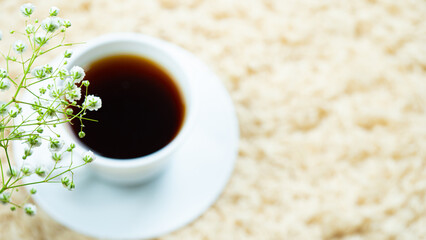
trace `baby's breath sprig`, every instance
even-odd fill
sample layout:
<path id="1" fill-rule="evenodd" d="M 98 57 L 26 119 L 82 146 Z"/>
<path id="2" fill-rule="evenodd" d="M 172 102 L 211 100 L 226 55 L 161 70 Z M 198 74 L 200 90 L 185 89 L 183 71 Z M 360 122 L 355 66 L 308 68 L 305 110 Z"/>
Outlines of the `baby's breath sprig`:
<path id="1" fill-rule="evenodd" d="M 5 157 L 1 157 L 0 172 L 1 176 L 0 189 L 0 203 L 9 204 L 11 210 L 21 209 L 29 215 L 34 215 L 37 211 L 35 205 L 28 203 L 28 199 L 20 203 L 13 201 L 13 195 L 20 187 L 45 183 L 58 183 L 70 190 L 75 189 L 74 176 L 74 170 L 95 160 L 95 155 L 91 152 L 84 153 L 78 160 L 73 159 L 75 144 L 71 143 L 65 143 L 55 129 L 60 124 L 70 123 L 74 119 L 81 121 L 86 120 L 95 121 L 84 117 L 87 111 L 97 111 L 103 104 L 99 97 L 86 94 L 90 81 L 84 80 L 85 74 L 84 70 L 78 66 L 67 66 L 67 61 L 73 54 L 72 50 L 65 49 L 59 63 L 54 66 L 48 64 L 38 65 L 38 59 L 45 54 L 62 47 L 68 47 L 74 45 L 65 41 L 65 33 L 71 25 L 70 21 L 58 17 L 60 10 L 56 7 L 50 8 L 48 17 L 40 21 L 31 17 L 36 8 L 30 2 L 21 6 L 20 11 L 25 18 L 25 28 L 21 31 L 11 31 L 9 33 L 24 37 L 12 43 L 11 50 L 6 54 L 0 51 L 0 92 L 13 91 L 9 100 L 4 102 L 0 102 L 0 149 L 4 149 Z M 10 159 L 9 147 L 12 143 L 25 145 L 24 153 L 18 165 Z M 45 147 L 51 152 L 51 156 L 35 156 L 37 151 Z M 18 74 L 11 72 L 11 64 L 18 64 L 22 72 Z M 33 100 L 23 100 L 19 98 L 25 92 Z M 29 194 L 36 194 L 36 189 L 32 188 Z M 86 91 L 82 93 L 81 86 L 86 86 Z M 0 40 L 5 37 L 0 30 Z M 80 131 L 79 137 L 84 137 L 84 132 Z M 53 43 L 55 39 L 59 39 L 59 43 Z M 77 101 L 82 102 L 80 106 Z"/>

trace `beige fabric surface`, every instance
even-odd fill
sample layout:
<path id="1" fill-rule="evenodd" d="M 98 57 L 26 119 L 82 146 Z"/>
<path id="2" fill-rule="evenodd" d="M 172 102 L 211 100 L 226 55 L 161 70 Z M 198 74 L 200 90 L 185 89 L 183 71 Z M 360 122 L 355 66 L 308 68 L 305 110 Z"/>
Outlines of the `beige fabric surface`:
<path id="1" fill-rule="evenodd" d="M 350 1 L 328 0 L 321 1 L 263 0 L 232 1 L 228 0 L 166 0 L 150 1 L 128 0 L 69 0 L 34 1 L 38 16 L 45 16 L 50 6 L 55 5 L 61 9 L 60 15 L 71 20 L 74 25 L 67 37 L 71 41 L 85 41 L 108 32 L 127 31 L 139 32 L 164 39 L 186 48 L 208 64 L 220 77 L 233 98 L 239 118 L 241 133 L 240 151 L 232 178 L 218 201 L 198 219 L 189 225 L 161 238 L 165 240 L 184 239 L 347 239 L 426 239 L 426 2 L 422 0 L 364 0 Z M 56 223 L 42 211 L 36 217 L 28 217 L 19 212 L 11 213 L 7 207 L 0 206 L 0 240 L 83 240 L 90 239 Z M 24 1 L 0 0 L 0 28 L 5 33 L 13 27 L 22 27 L 23 17 L 18 14 L 19 7 Z M 0 42 L 0 48 L 4 50 L 8 35 L 4 34 L 4 41 Z"/>

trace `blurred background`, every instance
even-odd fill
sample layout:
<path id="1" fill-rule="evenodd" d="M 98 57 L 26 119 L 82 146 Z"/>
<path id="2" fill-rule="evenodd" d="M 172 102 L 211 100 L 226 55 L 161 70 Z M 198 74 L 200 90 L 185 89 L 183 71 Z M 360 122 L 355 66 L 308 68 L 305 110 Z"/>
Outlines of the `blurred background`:
<path id="1" fill-rule="evenodd" d="M 357 1 L 269 0 L 154 0 L 150 1 L 128 0 L 124 1 L 112 0 L 42 0 L 32 2 L 36 7 L 35 16 L 43 19 L 52 5 L 60 9 L 59 16 L 71 20 L 72 26 L 66 34 L 69 42 L 87 41 L 100 35 L 112 32 L 137 32 L 167 40 L 188 50 L 208 64 L 220 77 L 233 99 L 239 119 L 241 134 L 240 148 L 235 170 L 224 192 L 215 204 L 193 223 L 159 239 L 344 239 L 426 239 L 426 2 L 422 0 L 361 0 Z M 36 240 L 53 239 L 86 240 L 91 239 L 59 225 L 42 211 L 33 218 L 0 206 L 0 240 Z M 0 50 L 7 51 L 10 37 L 9 30 L 23 29 L 25 19 L 19 12 L 19 7 L 28 1 L 12 0 L 0 0 L 0 28 L 3 32 Z"/>

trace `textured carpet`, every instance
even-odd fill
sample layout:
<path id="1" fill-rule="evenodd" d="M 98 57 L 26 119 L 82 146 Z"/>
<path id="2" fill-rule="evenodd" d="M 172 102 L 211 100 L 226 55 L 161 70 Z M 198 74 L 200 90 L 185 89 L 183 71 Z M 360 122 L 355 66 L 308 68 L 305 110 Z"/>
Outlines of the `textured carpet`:
<path id="1" fill-rule="evenodd" d="M 222 79 L 235 103 L 241 127 L 241 144 L 235 171 L 223 194 L 209 210 L 190 225 L 161 238 L 165 240 L 182 239 L 310 239 L 426 239 L 426 2 L 422 0 L 365 0 L 351 1 L 329 0 L 322 1 L 260 0 L 235 1 L 225 0 L 206 1 L 196 0 L 121 1 L 87 0 L 60 1 L 56 0 L 35 1 L 37 14 L 42 19 L 52 4 L 61 9 L 61 16 L 70 19 L 74 25 L 67 37 L 71 41 L 85 41 L 108 32 L 127 31 L 139 32 L 164 39 L 184 47 L 206 62 Z M 0 240 L 84 240 L 89 239 L 56 223 L 42 211 L 35 217 L 28 217 L 19 212 L 11 213 L 7 207 L 0 206 Z M 0 0 L 0 28 L 5 34 L 12 26 L 21 28 L 23 19 L 17 12 L 23 1 Z M 1 50 L 7 49 L 4 43 L 8 35 L 4 34 L 4 41 L 0 43 Z"/>

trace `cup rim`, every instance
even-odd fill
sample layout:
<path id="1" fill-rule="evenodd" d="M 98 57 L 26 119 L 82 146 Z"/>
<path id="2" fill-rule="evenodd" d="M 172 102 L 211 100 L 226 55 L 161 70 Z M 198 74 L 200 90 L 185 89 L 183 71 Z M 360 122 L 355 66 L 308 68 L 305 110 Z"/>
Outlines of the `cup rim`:
<path id="1" fill-rule="evenodd" d="M 84 46 L 74 49 L 72 58 L 71 56 L 66 67 L 71 68 L 75 62 L 87 52 L 98 47 L 112 43 L 129 41 L 149 46 L 169 58 L 177 68 L 181 71 L 182 77 L 189 83 L 187 87 L 189 90 L 185 97 L 186 101 L 190 103 L 185 105 L 185 113 L 182 125 L 177 134 L 169 143 L 160 149 L 150 154 L 138 157 L 126 159 L 117 159 L 100 155 L 93 151 L 96 157 L 96 158 L 91 164 L 99 167 L 118 168 L 118 169 L 138 167 L 149 165 L 164 158 L 177 148 L 185 139 L 194 123 L 195 108 L 194 103 L 194 84 L 189 75 L 177 58 L 165 50 L 164 46 L 169 44 L 165 41 L 160 39 L 137 33 L 131 33 L 126 32 L 122 33 L 110 33 L 93 39 L 87 42 Z M 72 132 L 71 127 L 67 124 L 65 127 L 66 134 L 71 140 L 71 141 L 76 143 L 76 150 L 80 152 L 86 152 L 92 150 L 79 140 L 76 135 Z M 153 61 L 166 71 L 168 70 L 165 66 L 158 62 Z M 141 54 L 136 53 L 134 54 L 142 56 Z M 181 88 L 181 94 L 184 94 Z M 99 59 L 98 57 L 95 61 Z"/>

